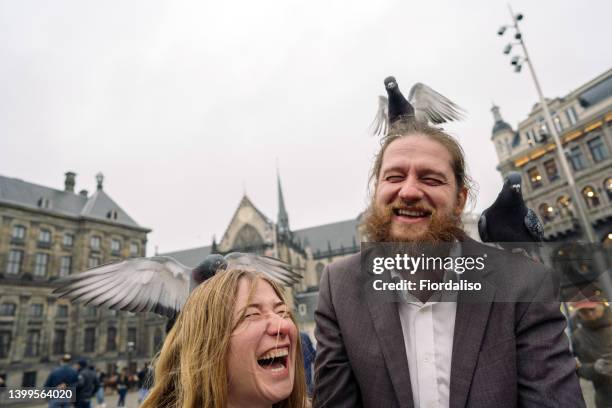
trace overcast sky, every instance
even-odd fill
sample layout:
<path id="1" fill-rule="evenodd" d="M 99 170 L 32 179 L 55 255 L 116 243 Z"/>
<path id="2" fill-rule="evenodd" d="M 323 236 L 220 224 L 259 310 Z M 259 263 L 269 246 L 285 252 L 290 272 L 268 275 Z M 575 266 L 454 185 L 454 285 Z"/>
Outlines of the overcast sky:
<path id="1" fill-rule="evenodd" d="M 405 94 L 417 80 L 434 88 L 468 110 L 466 121 L 445 127 L 463 143 L 471 173 L 481 186 L 475 210 L 486 208 L 494 199 L 501 184 L 491 137 L 493 101 L 500 106 L 503 117 L 515 128 L 538 99 L 527 69 L 516 75 L 501 51 L 510 38 L 495 35 L 499 25 L 511 22 L 506 2 L 494 0 L 442 1 L 309 0 L 193 2 L 127 1 L 120 2 L 0 0 L 0 174 L 62 190 L 65 171 L 77 172 L 76 190 L 95 190 L 95 173 L 103 171 L 105 190 L 140 224 L 154 230 L 149 236 L 148 253 L 163 252 L 210 244 L 213 234 L 221 237 L 245 190 L 256 206 L 275 221 L 277 212 L 276 160 L 279 166 L 291 227 L 297 229 L 356 217 L 365 208 L 367 174 L 379 141 L 367 134 L 386 75 L 395 75 Z M 573 1 L 512 1 L 513 10 L 526 14 L 521 27 L 547 97 L 564 95 L 612 66 L 610 46 L 612 3 L 608 0 Z"/>

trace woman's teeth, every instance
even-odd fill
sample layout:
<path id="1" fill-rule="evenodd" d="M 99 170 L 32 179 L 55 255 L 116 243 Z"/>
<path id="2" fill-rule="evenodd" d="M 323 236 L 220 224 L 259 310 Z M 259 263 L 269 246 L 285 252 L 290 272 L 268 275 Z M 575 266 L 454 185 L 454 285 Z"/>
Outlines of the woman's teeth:
<path id="1" fill-rule="evenodd" d="M 281 348 L 272 350 L 266 353 L 257 360 L 258 364 L 261 366 L 268 368 L 272 371 L 279 371 L 285 368 L 288 354 L 288 348 Z"/>

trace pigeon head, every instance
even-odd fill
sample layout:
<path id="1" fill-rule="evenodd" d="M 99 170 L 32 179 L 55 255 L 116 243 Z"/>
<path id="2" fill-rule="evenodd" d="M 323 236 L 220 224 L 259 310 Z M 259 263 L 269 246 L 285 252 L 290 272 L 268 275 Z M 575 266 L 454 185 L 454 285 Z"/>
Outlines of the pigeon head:
<path id="1" fill-rule="evenodd" d="M 505 184 L 512 190 L 517 193 L 521 193 L 521 176 L 520 172 L 512 171 L 507 174 L 507 175 L 505 179 Z"/>
<path id="2" fill-rule="evenodd" d="M 397 87 L 397 83 L 395 78 L 392 76 L 388 76 L 390 77 L 385 78 L 384 83 L 385 87 L 387 90 L 388 91 Z"/>
<path id="3" fill-rule="evenodd" d="M 225 269 L 227 266 L 227 262 L 223 256 L 218 254 L 211 254 L 205 258 L 205 260 L 192 271 L 192 279 L 199 284 L 214 276 L 217 271 Z"/>

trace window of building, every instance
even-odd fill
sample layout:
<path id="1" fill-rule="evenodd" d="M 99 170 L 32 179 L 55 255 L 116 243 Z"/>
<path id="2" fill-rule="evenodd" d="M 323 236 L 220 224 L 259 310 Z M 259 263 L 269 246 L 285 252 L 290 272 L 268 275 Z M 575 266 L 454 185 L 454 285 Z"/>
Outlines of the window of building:
<path id="1" fill-rule="evenodd" d="M 569 106 L 565 111 L 566 116 L 570 125 L 570 126 L 576 124 L 577 120 L 577 117 L 576 112 L 573 106 Z"/>
<path id="2" fill-rule="evenodd" d="M 64 277 L 70 275 L 72 271 L 72 257 L 70 256 L 63 256 L 60 259 L 59 277 Z"/>
<path id="3" fill-rule="evenodd" d="M 548 179 L 551 182 L 558 179 L 559 178 L 559 174 L 555 159 L 550 159 L 543 163 Z"/>
<path id="4" fill-rule="evenodd" d="M 9 253 L 7 264 L 7 269 L 6 267 L 7 274 L 11 274 L 15 275 L 20 273 L 22 264 L 23 256 L 23 251 L 19 250 L 12 249 Z"/>
<path id="5" fill-rule="evenodd" d="M 137 343 L 137 329 L 134 327 L 129 327 L 127 333 L 127 339 L 128 345 L 131 344 L 134 349 L 134 351 Z"/>
<path id="6" fill-rule="evenodd" d="M 49 209 L 51 205 L 51 203 L 50 199 L 43 197 L 42 197 L 37 201 L 38 207 L 46 209 Z"/>
<path id="7" fill-rule="evenodd" d="M 120 240 L 113 238 L 111 241 L 111 252 L 115 254 L 117 254 L 120 252 L 121 248 L 121 244 Z"/>
<path id="8" fill-rule="evenodd" d="M 16 310 L 16 303 L 6 302 L 1 304 L 0 305 L 0 316 L 15 316 Z"/>
<path id="9" fill-rule="evenodd" d="M 35 261 L 34 270 L 33 272 L 34 276 L 45 276 L 47 273 L 47 268 L 49 260 L 49 255 L 45 253 L 36 253 L 35 257 Z"/>
<path id="10" fill-rule="evenodd" d="M 525 134 L 527 143 L 531 145 L 533 145 L 535 142 L 535 134 L 533 130 L 532 129 L 528 129 Z"/>
<path id="11" fill-rule="evenodd" d="M 35 317 L 42 317 L 43 315 L 43 304 L 37 303 L 35 303 L 30 305 L 30 316 Z"/>
<path id="12" fill-rule="evenodd" d="M 601 136 L 598 136 L 586 142 L 593 158 L 594 162 L 598 163 L 604 160 L 608 157 L 608 152 L 603 140 Z"/>
<path id="13" fill-rule="evenodd" d="M 22 382 L 22 387 L 36 387 L 37 373 L 36 371 L 28 371 L 23 373 Z"/>
<path id="14" fill-rule="evenodd" d="M 90 239 L 90 248 L 93 250 L 100 250 L 101 240 L 102 239 L 98 236 L 92 236 Z"/>
<path id="15" fill-rule="evenodd" d="M 115 210 L 111 210 L 107 212 L 106 216 L 108 219 L 117 220 L 118 216 L 118 212 Z"/>
<path id="16" fill-rule="evenodd" d="M 100 263 L 100 257 L 90 256 L 88 260 L 88 268 L 92 268 L 97 267 Z"/>
<path id="17" fill-rule="evenodd" d="M 62 242 L 64 247 L 73 247 L 74 243 L 74 235 L 69 233 L 65 233 L 63 236 L 63 240 Z"/>
<path id="18" fill-rule="evenodd" d="M 117 329 L 113 327 L 109 327 L 107 331 L 107 341 L 106 350 L 109 351 L 116 351 L 116 341 Z"/>
<path id="19" fill-rule="evenodd" d="M 64 354 L 65 352 L 65 346 L 66 330 L 62 329 L 55 329 L 54 333 L 53 342 L 53 354 Z"/>
<path id="20" fill-rule="evenodd" d="M 34 357 L 39 355 L 40 341 L 40 330 L 29 330 L 27 333 L 26 342 L 25 355 L 29 357 Z"/>
<path id="21" fill-rule="evenodd" d="M 94 306 L 87 306 L 85 309 L 85 316 L 88 317 L 97 317 L 97 308 Z"/>
<path id="22" fill-rule="evenodd" d="M 84 334 L 84 352 L 94 352 L 95 350 L 95 333 L 96 329 L 94 327 L 90 327 L 85 329 Z"/>
<path id="23" fill-rule="evenodd" d="M 2 330 L 1 332 L 0 330 L 0 358 L 7 358 L 10 354 L 10 349 L 11 345 L 12 335 L 11 331 L 6 330 Z"/>
<path id="24" fill-rule="evenodd" d="M 163 343 L 163 334 L 160 328 L 155 328 L 153 339 L 153 344 L 154 352 L 156 352 L 160 350 Z"/>
<path id="25" fill-rule="evenodd" d="M 551 135 L 550 131 L 547 124 L 544 119 L 545 118 L 541 117 L 539 122 L 536 140 L 538 143 L 543 141 Z"/>
<path id="26" fill-rule="evenodd" d="M 63 318 L 68 317 L 68 305 L 57 305 L 56 314 L 57 317 Z"/>
<path id="27" fill-rule="evenodd" d="M 44 244 L 50 244 L 51 242 L 51 233 L 49 230 L 45 229 L 41 229 L 39 232 L 38 241 L 39 243 Z"/>
<path id="28" fill-rule="evenodd" d="M 609 200 L 612 201 L 612 177 L 608 178 L 604 181 L 604 189 L 606 192 Z"/>
<path id="29" fill-rule="evenodd" d="M 25 240 L 26 232 L 26 227 L 22 225 L 15 225 L 13 228 L 11 237 L 13 241 L 15 241 L 20 242 Z"/>
<path id="30" fill-rule="evenodd" d="M 134 257 L 139 256 L 139 244 L 135 242 L 132 242 L 130 245 L 130 255 Z"/>
<path id="31" fill-rule="evenodd" d="M 567 195 L 563 195 L 557 199 L 557 206 L 562 216 L 570 216 L 570 218 L 573 214 L 571 207 L 571 200 L 569 196 Z"/>
<path id="32" fill-rule="evenodd" d="M 564 130 L 562 122 L 559 116 L 557 115 L 556 114 L 553 118 L 554 125 L 557 132 L 560 135 L 563 131 Z"/>
<path id="33" fill-rule="evenodd" d="M 539 171 L 535 166 L 527 171 L 529 180 L 530 180 L 531 184 L 534 189 L 542 186 L 542 178 Z"/>
<path id="34" fill-rule="evenodd" d="M 555 215 L 555 211 L 554 207 L 546 203 L 544 203 L 539 206 L 539 213 L 544 222 L 549 222 L 553 220 Z"/>
<path id="35" fill-rule="evenodd" d="M 577 171 L 584 169 L 586 167 L 584 157 L 581 149 L 580 146 L 576 146 L 572 148 L 571 148 L 568 155 L 568 158 L 574 170 Z"/>
<path id="36" fill-rule="evenodd" d="M 587 186 L 582 190 L 582 194 L 588 208 L 593 208 L 599 206 L 600 203 L 599 196 L 592 186 Z"/>

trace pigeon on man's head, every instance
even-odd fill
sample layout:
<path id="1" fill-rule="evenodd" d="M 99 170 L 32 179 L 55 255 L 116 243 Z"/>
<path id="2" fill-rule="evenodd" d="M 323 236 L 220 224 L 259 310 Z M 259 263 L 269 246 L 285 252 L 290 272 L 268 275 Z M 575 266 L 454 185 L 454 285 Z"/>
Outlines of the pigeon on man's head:
<path id="1" fill-rule="evenodd" d="M 388 96 L 379 96 L 379 102 L 378 111 L 371 127 L 373 135 L 381 136 L 385 136 L 390 125 L 396 121 L 401 119 L 409 121 L 413 120 L 421 122 L 438 124 L 450 121 L 461 119 L 463 110 L 458 106 L 447 98 L 422 83 L 417 83 L 411 88 L 407 100 L 402 93 L 395 78 L 392 75 L 384 80 L 384 85 Z"/>
<path id="2" fill-rule="evenodd" d="M 246 253 L 233 252 L 226 255 L 212 254 L 208 256 L 195 268 L 190 268 L 170 257 L 164 256 L 131 259 L 100 266 L 81 273 L 58 280 L 59 287 L 53 291 L 75 303 L 82 303 L 86 305 L 103 306 L 113 309 L 134 312 L 152 312 L 172 318 L 176 316 L 183 307 L 190 293 L 201 283 L 223 271 L 238 268 L 263 273 L 280 284 L 291 286 L 301 280 L 301 275 L 294 271 L 291 265 L 274 258 Z"/>
<path id="3" fill-rule="evenodd" d="M 526 207 L 522 194 L 521 179 L 521 174 L 512 170 L 506 177 L 502 188 L 494 203 L 481 214 L 478 224 L 478 229 L 482 241 L 496 243 L 508 249 L 522 248 L 524 243 L 540 242 L 544 240 L 543 231 L 543 226 L 534 211 Z"/>

